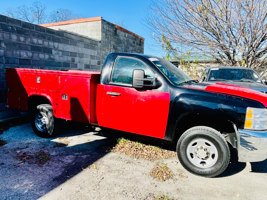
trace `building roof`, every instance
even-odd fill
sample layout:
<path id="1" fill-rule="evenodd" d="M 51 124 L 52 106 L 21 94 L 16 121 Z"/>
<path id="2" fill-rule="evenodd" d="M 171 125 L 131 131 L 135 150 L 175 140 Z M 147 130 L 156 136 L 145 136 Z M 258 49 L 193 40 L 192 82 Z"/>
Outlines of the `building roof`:
<path id="1" fill-rule="evenodd" d="M 40 24 L 40 26 L 47 27 L 57 26 L 66 25 L 72 24 L 83 23 L 87 22 L 100 21 L 102 20 L 102 17 L 94 17 L 92 18 L 87 18 L 77 19 L 65 21 L 50 23 L 44 24 Z"/>
<path id="2" fill-rule="evenodd" d="M 81 23 L 92 22 L 97 21 L 101 21 L 102 19 L 102 17 L 95 17 L 91 18 L 87 18 L 77 19 L 65 21 L 50 23 L 44 24 L 40 24 L 40 26 L 47 27 L 47 28 L 56 26 L 67 25 Z M 144 38 L 124 28 L 117 25 L 115 25 L 115 28 L 122 31 L 134 36 L 142 40 L 144 40 Z"/>

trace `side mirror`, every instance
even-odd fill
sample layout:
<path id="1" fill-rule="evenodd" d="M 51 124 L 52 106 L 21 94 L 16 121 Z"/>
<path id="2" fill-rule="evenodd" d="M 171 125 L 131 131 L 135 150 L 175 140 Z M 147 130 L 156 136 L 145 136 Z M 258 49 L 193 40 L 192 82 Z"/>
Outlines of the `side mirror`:
<path id="1" fill-rule="evenodd" d="M 133 82 L 132 84 L 134 88 L 143 88 L 144 86 L 145 73 L 144 70 L 139 69 L 135 69 L 133 72 Z"/>
<path id="2" fill-rule="evenodd" d="M 144 70 L 140 69 L 135 69 L 133 72 L 133 82 L 132 84 L 134 88 L 140 88 L 138 89 L 147 88 L 157 88 L 161 86 L 163 84 L 156 78 L 145 78 L 145 74 Z"/>
<path id="3" fill-rule="evenodd" d="M 267 80 L 262 80 L 262 81 L 266 86 L 267 84 Z"/>

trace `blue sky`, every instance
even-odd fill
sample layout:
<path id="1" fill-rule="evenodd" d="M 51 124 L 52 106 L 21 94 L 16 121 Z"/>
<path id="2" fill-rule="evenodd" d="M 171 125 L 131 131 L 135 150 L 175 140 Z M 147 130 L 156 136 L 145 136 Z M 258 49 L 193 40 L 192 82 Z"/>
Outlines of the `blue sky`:
<path id="1" fill-rule="evenodd" d="M 57 0 L 38 0 L 46 5 L 48 13 L 59 8 L 72 10 L 71 11 L 75 14 L 86 18 L 102 16 L 106 20 L 119 25 L 145 38 L 145 53 L 158 56 L 164 56 L 160 46 L 158 42 L 153 39 L 153 35 L 152 31 L 147 28 L 147 24 L 146 19 L 149 14 L 149 7 L 151 4 L 151 0 L 67 0 L 63 1 Z M 0 0 L 1 4 L 0 13 L 3 14 L 7 8 L 15 8 L 22 5 L 31 5 L 35 0 L 10 0 L 8 1 L 4 0 Z"/>

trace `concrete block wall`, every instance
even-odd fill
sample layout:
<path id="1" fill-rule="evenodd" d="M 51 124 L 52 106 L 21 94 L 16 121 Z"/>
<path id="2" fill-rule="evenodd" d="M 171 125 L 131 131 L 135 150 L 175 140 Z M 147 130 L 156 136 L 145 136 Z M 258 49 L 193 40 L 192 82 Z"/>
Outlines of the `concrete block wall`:
<path id="1" fill-rule="evenodd" d="M 115 37 L 114 33 L 116 25 L 106 22 L 103 23 L 102 19 L 93 24 L 88 22 L 86 31 L 81 31 L 80 35 L 77 30 L 82 30 L 87 25 L 82 23 L 82 28 L 78 29 L 76 24 L 74 22 L 74 28 L 66 26 L 59 29 L 55 30 L 42 26 L 32 24 L 4 16 L 0 14 L 0 112 L 6 110 L 5 105 L 6 100 L 5 69 L 6 67 L 10 67 L 46 69 L 60 70 L 75 69 L 99 71 L 104 61 L 107 54 L 116 51 L 134 52 L 143 53 L 143 38 L 141 44 L 134 45 L 135 37 L 133 33 L 120 33 L 124 31 L 117 30 L 118 35 Z M 85 35 L 89 30 L 88 27 L 93 27 L 91 36 Z M 122 44 L 128 42 L 132 44 Z"/>
<path id="2" fill-rule="evenodd" d="M 119 26 L 113 24 L 107 21 L 102 19 L 102 29 L 101 52 L 102 56 L 106 56 L 109 52 L 117 52 L 140 53 L 144 53 L 144 38 L 141 37 Z"/>
<path id="3" fill-rule="evenodd" d="M 69 32 L 82 35 L 88 38 L 94 39 L 100 41 L 101 41 L 100 50 L 98 55 L 100 60 L 100 64 L 102 65 L 107 54 L 111 52 L 125 52 L 140 53 L 144 53 L 144 38 L 141 37 L 121 27 L 111 23 L 105 20 L 100 17 L 96 17 L 94 18 L 80 19 L 54 23 L 46 24 L 41 25 L 47 27 L 48 27 L 54 30 L 68 31 Z"/>

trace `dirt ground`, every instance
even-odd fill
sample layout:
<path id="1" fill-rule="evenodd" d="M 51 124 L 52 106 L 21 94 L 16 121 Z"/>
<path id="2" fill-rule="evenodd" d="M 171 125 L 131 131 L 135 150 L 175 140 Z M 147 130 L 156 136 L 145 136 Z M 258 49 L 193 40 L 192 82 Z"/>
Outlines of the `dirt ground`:
<path id="1" fill-rule="evenodd" d="M 248 200 L 267 199 L 267 160 L 257 163 L 232 163 L 224 174 L 216 178 L 204 178 L 193 175 L 189 173 L 182 167 L 177 158 L 171 158 L 152 161 L 141 159 L 136 159 L 128 155 L 111 152 L 110 150 L 115 144 L 118 136 L 113 137 L 113 132 L 103 135 L 99 128 L 90 128 L 77 125 L 66 125 L 61 134 L 54 138 L 46 139 L 35 136 L 29 123 L 26 123 L 0 132 L 0 140 L 7 143 L 0 147 L 0 199 L 42 199 L 46 200 L 57 199 L 102 199 L 106 200 L 115 199 L 148 199 L 146 200 L 163 199 L 193 200 L 200 199 L 206 200 L 213 199 L 233 199 Z M 158 164 L 163 164 L 169 167 L 174 174 L 174 178 L 164 181 L 160 181 L 150 176 L 150 170 Z"/>

